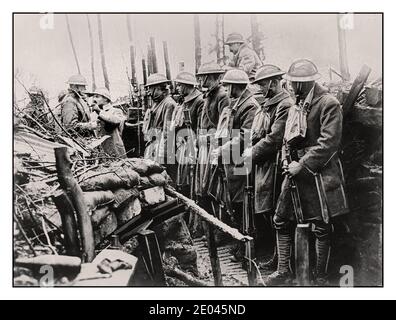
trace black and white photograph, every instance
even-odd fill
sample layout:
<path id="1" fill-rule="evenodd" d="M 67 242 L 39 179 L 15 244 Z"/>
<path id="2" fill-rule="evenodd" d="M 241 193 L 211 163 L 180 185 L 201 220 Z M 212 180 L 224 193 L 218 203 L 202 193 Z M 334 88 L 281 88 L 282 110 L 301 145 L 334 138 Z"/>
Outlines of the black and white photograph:
<path id="1" fill-rule="evenodd" d="M 256 12 L 41 12 L 13 12 L 12 17 L 12 210 L 2 213 L 12 215 L 12 247 L 8 251 L 12 256 L 12 286 L 14 290 L 27 287 L 255 287 L 257 295 L 268 287 L 296 288 L 384 287 L 383 245 L 383 48 L 384 12 L 266 12 L 262 8 Z"/>

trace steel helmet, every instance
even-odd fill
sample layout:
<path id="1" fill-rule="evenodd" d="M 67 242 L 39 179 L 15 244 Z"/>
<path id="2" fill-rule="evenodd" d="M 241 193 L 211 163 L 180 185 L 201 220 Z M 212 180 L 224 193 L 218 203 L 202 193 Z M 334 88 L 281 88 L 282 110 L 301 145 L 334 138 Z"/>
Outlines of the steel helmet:
<path id="1" fill-rule="evenodd" d="M 218 63 L 208 63 L 207 64 L 203 64 L 199 69 L 197 74 L 196 75 L 198 76 L 212 74 L 221 74 L 225 72 Z"/>
<path id="2" fill-rule="evenodd" d="M 264 65 L 258 69 L 255 75 L 254 81 L 252 81 L 253 84 L 265 79 L 269 79 L 277 76 L 281 76 L 285 74 L 285 72 L 283 71 L 278 67 L 274 65 L 269 64 L 265 64 L 267 65 Z"/>
<path id="3" fill-rule="evenodd" d="M 238 33 L 232 33 L 228 35 L 226 40 L 225 43 L 226 45 L 230 45 L 236 43 L 244 43 L 245 41 L 242 35 Z"/>
<path id="4" fill-rule="evenodd" d="M 193 86 L 198 85 L 198 83 L 194 75 L 188 72 L 182 72 L 180 73 L 179 73 L 174 81 L 177 83 L 179 83 L 191 85 Z"/>
<path id="5" fill-rule="evenodd" d="M 70 84 L 78 85 L 82 85 L 87 86 L 87 82 L 85 78 L 80 74 L 78 74 L 70 77 L 67 82 L 70 86 Z"/>
<path id="6" fill-rule="evenodd" d="M 221 83 L 226 84 L 246 84 L 246 85 L 250 83 L 249 78 L 246 72 L 242 70 L 238 69 L 233 69 L 228 71 L 227 71 L 222 80 L 221 79 Z"/>
<path id="7" fill-rule="evenodd" d="M 111 101 L 111 96 L 109 91 L 106 87 L 102 87 L 97 89 L 92 93 L 95 95 L 99 95 L 106 98 L 110 101 Z"/>
<path id="8" fill-rule="evenodd" d="M 309 60 L 307 59 L 298 59 L 292 63 L 288 71 L 283 77 L 285 79 L 290 81 L 299 82 L 305 82 L 314 81 L 320 78 L 321 77 L 315 64 Z"/>
<path id="9" fill-rule="evenodd" d="M 165 75 L 157 73 L 153 73 L 155 74 L 152 74 L 148 77 L 146 87 L 152 86 L 163 83 L 168 83 L 169 81 L 166 77 Z"/>

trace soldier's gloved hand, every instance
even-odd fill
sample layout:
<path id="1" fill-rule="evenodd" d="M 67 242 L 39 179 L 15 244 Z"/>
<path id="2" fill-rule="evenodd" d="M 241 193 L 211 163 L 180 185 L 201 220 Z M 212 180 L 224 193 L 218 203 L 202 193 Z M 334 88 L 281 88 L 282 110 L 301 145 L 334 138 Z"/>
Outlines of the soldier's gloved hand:
<path id="1" fill-rule="evenodd" d="M 297 175 L 302 169 L 303 168 L 301 164 L 295 161 L 292 161 L 288 166 L 288 174 L 293 177 Z"/>

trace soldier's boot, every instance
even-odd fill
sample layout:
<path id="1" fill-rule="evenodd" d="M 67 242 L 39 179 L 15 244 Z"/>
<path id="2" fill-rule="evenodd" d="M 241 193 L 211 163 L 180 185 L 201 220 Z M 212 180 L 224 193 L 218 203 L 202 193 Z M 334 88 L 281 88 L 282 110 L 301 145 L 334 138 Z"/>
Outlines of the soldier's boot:
<path id="1" fill-rule="evenodd" d="M 316 256 L 315 279 L 315 284 L 319 286 L 323 286 L 328 285 L 327 272 L 328 263 L 330 255 L 330 240 L 326 237 L 324 238 L 316 238 L 315 245 Z"/>
<path id="2" fill-rule="evenodd" d="M 273 256 L 267 261 L 259 264 L 260 269 L 264 270 L 265 271 L 269 271 L 276 270 L 278 262 L 277 246 L 275 244 L 273 251 Z"/>
<path id="3" fill-rule="evenodd" d="M 278 230 L 277 233 L 277 240 L 278 262 L 277 271 L 271 274 L 266 278 L 265 283 L 266 286 L 272 286 L 288 284 L 292 281 L 291 262 L 292 235 L 290 232 Z"/>

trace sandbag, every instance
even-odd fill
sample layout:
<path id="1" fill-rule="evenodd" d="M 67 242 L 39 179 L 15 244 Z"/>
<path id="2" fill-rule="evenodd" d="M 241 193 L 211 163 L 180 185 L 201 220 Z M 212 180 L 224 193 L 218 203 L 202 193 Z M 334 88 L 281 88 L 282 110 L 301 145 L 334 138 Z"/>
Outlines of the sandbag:
<path id="1" fill-rule="evenodd" d="M 114 201 L 114 194 L 110 191 L 91 191 L 89 192 L 84 192 L 84 198 L 87 205 L 91 210 L 95 209 L 97 207 L 104 206 L 102 205 L 108 204 Z"/>
<path id="2" fill-rule="evenodd" d="M 138 185 L 139 181 L 139 175 L 137 172 L 126 166 L 121 166 L 123 167 L 102 169 L 99 171 L 92 171 L 88 172 L 81 178 L 80 185 L 83 191 L 115 190 L 121 188 L 132 188 Z"/>
<path id="3" fill-rule="evenodd" d="M 137 198 L 133 199 L 129 199 L 127 202 L 127 205 L 118 211 L 116 213 L 118 224 L 119 226 L 124 224 L 137 215 L 141 213 L 142 209 L 140 200 Z"/>
<path id="4" fill-rule="evenodd" d="M 138 197 L 139 195 L 139 191 L 135 188 L 131 189 L 118 189 L 113 192 L 114 196 L 114 200 L 113 207 L 117 209 L 117 208 L 121 207 L 130 199 L 134 199 Z"/>
<path id="5" fill-rule="evenodd" d="M 140 185 L 142 189 L 158 186 L 164 186 L 167 184 L 167 180 L 165 176 L 161 174 L 157 173 L 155 174 L 153 174 L 147 177 L 141 177 L 140 180 Z"/>
<path id="6" fill-rule="evenodd" d="M 131 168 L 137 172 L 142 176 L 146 176 L 157 173 L 160 173 L 164 171 L 164 168 L 158 163 L 152 160 L 148 159 L 134 158 L 133 158 L 126 160 L 126 161 Z"/>
<path id="7" fill-rule="evenodd" d="M 93 228 L 94 229 L 98 229 L 100 225 L 105 219 L 109 215 L 112 213 L 109 206 L 106 206 L 99 209 L 96 209 L 91 216 L 91 220 Z"/>

